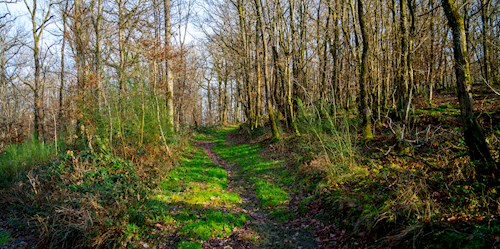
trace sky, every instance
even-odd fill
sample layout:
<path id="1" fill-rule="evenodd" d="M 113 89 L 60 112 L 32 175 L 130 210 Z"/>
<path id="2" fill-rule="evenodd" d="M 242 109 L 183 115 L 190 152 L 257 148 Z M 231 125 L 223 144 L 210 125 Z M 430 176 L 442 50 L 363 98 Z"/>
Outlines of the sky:
<path id="1" fill-rule="evenodd" d="M 25 4 L 24 0 L 0 0 L 0 15 L 4 15 L 6 13 L 11 13 L 12 17 L 16 17 L 15 23 L 16 27 L 21 28 L 24 30 L 28 31 L 32 30 L 30 16 Z M 194 43 L 198 40 L 203 36 L 203 32 L 199 31 L 192 23 L 188 23 L 186 41 L 187 44 Z M 56 33 L 60 29 L 57 25 L 57 21 L 53 21 L 49 26 L 47 30 L 48 32 L 44 34 L 46 40 L 54 40 L 55 37 L 51 38 L 50 35 Z M 38 0 L 39 13 L 43 13 L 39 10 L 43 10 L 44 4 L 46 10 L 46 0 Z M 176 43 L 179 41 L 179 37 L 173 37 L 173 42 Z M 192 15 L 198 14 L 196 8 L 193 8 Z M 33 0 L 26 0 L 28 4 L 32 5 Z M 172 10 L 172 15 L 176 15 L 175 10 Z M 189 19 L 194 20 L 194 16 Z M 184 28 L 182 28 L 182 33 L 184 32 Z M 179 32 L 173 35 L 179 34 Z M 52 10 L 53 12 L 56 10 Z"/>

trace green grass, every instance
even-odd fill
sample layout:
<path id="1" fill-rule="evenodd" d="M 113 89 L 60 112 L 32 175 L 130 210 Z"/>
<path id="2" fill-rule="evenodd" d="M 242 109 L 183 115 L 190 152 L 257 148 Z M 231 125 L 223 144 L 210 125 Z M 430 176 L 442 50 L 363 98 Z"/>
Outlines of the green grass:
<path id="1" fill-rule="evenodd" d="M 445 116 L 449 115 L 450 116 L 455 116 L 460 115 L 460 109 L 456 107 L 455 107 L 448 103 L 449 104 L 444 104 L 437 107 L 424 109 L 417 109 L 415 112 L 416 115 L 426 115 L 436 117 Z"/>
<path id="2" fill-rule="evenodd" d="M 260 200 L 262 206 L 266 207 L 270 207 L 272 208 L 281 206 L 287 203 L 290 197 L 288 193 L 283 190 L 283 189 L 278 187 L 274 184 L 270 183 L 268 180 L 254 179 L 256 187 L 256 192 L 257 196 Z"/>
<path id="3" fill-rule="evenodd" d="M 348 178 L 357 178 L 360 174 L 364 175 L 357 162 L 358 156 L 358 152 L 356 146 L 357 131 L 355 127 L 359 126 L 357 119 L 348 115 L 331 115 L 324 110 L 305 110 L 301 108 L 300 115 L 297 122 L 300 131 L 303 135 L 299 141 L 299 147 L 303 150 L 302 154 L 308 155 L 312 158 L 304 158 L 304 161 L 316 161 L 315 165 L 326 175 L 326 187 L 328 188 L 348 180 Z"/>
<path id="4" fill-rule="evenodd" d="M 215 131 L 211 131 L 210 135 L 213 136 L 215 143 L 214 150 L 220 156 L 231 163 L 236 163 L 240 168 L 243 174 L 254 188 L 256 195 L 259 200 L 260 206 L 271 211 L 271 216 L 280 220 L 285 220 L 289 217 L 287 213 L 283 211 L 285 205 L 288 204 L 290 198 L 289 189 L 287 188 L 294 179 L 292 174 L 281 174 L 286 171 L 281 161 L 271 160 L 265 158 L 260 155 L 261 149 L 260 144 L 242 144 L 229 146 L 225 144 L 225 138 L 228 133 L 232 132 L 236 132 L 236 128 L 230 126 L 229 128 L 221 129 Z"/>
<path id="5" fill-rule="evenodd" d="M 0 246 L 1 246 L 9 242 L 10 240 L 10 235 L 8 231 L 0 230 Z"/>
<path id="6" fill-rule="evenodd" d="M 202 247 L 202 246 L 199 242 L 185 241 L 181 241 L 177 246 L 178 249 L 201 249 Z"/>
<path id="7" fill-rule="evenodd" d="M 36 166 L 48 163 L 48 162 L 55 157 L 56 153 L 55 147 L 33 139 L 31 139 L 21 144 L 11 144 L 6 147 L 4 152 L 0 156 L 0 186 L 4 186 L 13 180 L 21 174 Z"/>
<path id="8" fill-rule="evenodd" d="M 180 238 L 180 242 L 176 244 L 176 248 L 201 248 L 202 242 L 211 238 L 221 238 L 229 236 L 235 227 L 241 227 L 247 219 L 246 215 L 234 212 L 230 209 L 243 201 L 238 194 L 227 191 L 228 179 L 226 170 L 213 163 L 200 148 L 191 148 L 191 155 L 181 159 L 181 164 L 172 170 L 160 184 L 161 188 L 146 203 L 146 207 L 149 211 L 148 218 L 152 223 L 160 224 L 173 230 L 176 235 Z"/>

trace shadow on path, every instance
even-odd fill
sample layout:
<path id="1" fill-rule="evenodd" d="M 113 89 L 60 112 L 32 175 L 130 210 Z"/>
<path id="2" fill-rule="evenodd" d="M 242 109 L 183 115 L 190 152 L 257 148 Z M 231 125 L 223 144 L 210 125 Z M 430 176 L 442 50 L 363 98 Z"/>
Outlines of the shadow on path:
<path id="1" fill-rule="evenodd" d="M 203 248 L 319 248 L 311 233 L 305 229 L 271 219 L 267 210 L 261 209 L 258 199 L 255 192 L 255 187 L 243 173 L 238 164 L 228 162 L 215 153 L 213 148 L 214 142 L 198 141 L 194 145 L 201 147 L 212 161 L 223 168 L 228 172 L 228 177 L 229 181 L 227 191 L 238 194 L 242 200 L 241 204 L 233 208 L 232 212 L 246 214 L 250 219 L 240 228 L 235 228 L 231 236 L 225 239 L 212 239 L 208 240 L 203 243 Z"/>

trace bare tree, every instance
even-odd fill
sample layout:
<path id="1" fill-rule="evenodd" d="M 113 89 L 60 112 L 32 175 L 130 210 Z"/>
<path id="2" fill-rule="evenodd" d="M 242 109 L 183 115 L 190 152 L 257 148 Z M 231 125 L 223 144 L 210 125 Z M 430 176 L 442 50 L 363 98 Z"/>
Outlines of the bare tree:
<path id="1" fill-rule="evenodd" d="M 171 66 L 171 61 L 167 56 L 165 60 L 165 73 L 166 95 L 167 118 L 167 122 L 169 126 L 170 131 L 173 132 L 175 127 L 174 126 L 174 105 L 173 101 L 174 95 L 174 81 Z M 171 32 L 172 34 L 171 27 L 171 0 L 163 0 L 164 20 L 164 48 L 168 54 L 171 49 Z"/>
<path id="2" fill-rule="evenodd" d="M 46 27 L 53 16 L 51 15 L 52 1 L 47 2 L 46 9 L 40 8 L 38 0 L 33 0 L 32 4 L 29 4 L 28 1 L 24 0 L 25 5 L 30 15 L 32 28 L 31 33 L 32 33 L 33 43 L 31 48 L 33 52 L 34 70 L 34 81 L 32 85 L 30 83 L 29 85 L 33 92 L 34 114 L 34 126 L 35 132 L 34 134 L 36 139 L 42 139 L 44 134 L 43 119 L 43 88 L 41 76 L 43 67 L 41 53 L 41 40 Z M 40 20 L 37 19 L 41 16 Z"/>
<path id="3" fill-rule="evenodd" d="M 369 46 L 366 28 L 364 9 L 362 0 L 357 0 L 358 17 L 358 21 L 360 26 L 361 42 L 361 50 L 360 72 L 359 76 L 360 98 L 360 110 L 361 114 L 363 135 L 366 140 L 372 140 L 373 138 L 371 123 L 371 111 L 368 102 L 367 72 L 368 68 L 368 58 L 367 58 Z"/>
<path id="4" fill-rule="evenodd" d="M 451 28 L 453 37 L 453 48 L 455 61 L 454 65 L 457 84 L 457 94 L 460 105 L 462 124 L 464 131 L 464 138 L 469 150 L 470 157 L 474 161 L 482 161 L 485 165 L 477 170 L 483 175 L 489 175 L 498 173 L 498 167 L 494 162 L 488 148 L 482 128 L 477 123 L 473 108 L 473 100 L 471 92 L 471 76 L 469 63 L 468 59 L 467 44 L 464 24 L 464 20 L 458 8 L 453 0 L 442 0 L 442 5 L 448 21 L 448 26 Z"/>
<path id="5" fill-rule="evenodd" d="M 268 56 L 268 42 L 265 31 L 266 27 L 264 21 L 262 10 L 262 4 L 261 0 L 255 0 L 256 13 L 257 17 L 257 24 L 263 46 L 263 55 L 264 66 L 263 64 L 265 90 L 266 94 L 267 109 L 270 123 L 272 131 L 272 136 L 273 140 L 280 140 L 280 135 L 278 130 L 274 111 L 273 102 L 271 95 L 270 77 L 269 73 Z"/>

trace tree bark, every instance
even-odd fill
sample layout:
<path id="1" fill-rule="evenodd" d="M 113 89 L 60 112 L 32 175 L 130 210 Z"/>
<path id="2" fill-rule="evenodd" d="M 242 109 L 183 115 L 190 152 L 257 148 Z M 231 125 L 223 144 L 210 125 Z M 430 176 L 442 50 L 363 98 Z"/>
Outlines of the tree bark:
<path id="1" fill-rule="evenodd" d="M 460 105 L 461 113 L 462 125 L 464 132 L 464 138 L 472 161 L 478 161 L 485 165 L 477 170 L 482 175 L 488 175 L 498 173 L 498 167 L 494 162 L 488 148 L 482 128 L 478 124 L 473 109 L 473 100 L 471 92 L 471 86 L 470 71 L 468 59 L 466 37 L 464 25 L 464 20 L 455 5 L 454 0 L 442 0 L 442 5 L 450 27 L 452 31 L 454 52 L 454 65 L 457 84 L 457 94 Z"/>
<path id="2" fill-rule="evenodd" d="M 363 7 L 362 0 L 357 0 L 358 6 L 358 19 L 360 27 L 361 36 L 362 44 L 362 49 L 360 67 L 359 83 L 360 91 L 360 109 L 362 121 L 362 127 L 364 139 L 368 141 L 373 139 L 371 124 L 371 113 L 368 105 L 367 82 L 367 75 L 366 71 L 368 67 L 367 55 L 369 46 L 365 24 L 365 17 L 363 11 Z"/>
<path id="3" fill-rule="evenodd" d="M 488 10 L 489 12 L 489 7 L 491 3 L 491 0 L 481 0 L 481 15 L 482 31 L 482 35 L 483 59 L 483 72 L 484 78 L 488 83 L 490 80 L 490 70 L 491 72 L 490 63 L 490 51 L 488 43 L 489 21 Z"/>
<path id="4" fill-rule="evenodd" d="M 410 29 L 408 22 L 407 10 L 410 4 L 408 0 L 400 0 L 400 22 L 401 38 L 400 67 L 398 79 L 397 90 L 397 97 L 398 101 L 397 105 L 398 115 L 399 119 L 402 121 L 404 126 L 408 123 L 409 119 L 409 112 L 411 101 L 412 95 L 411 97 L 412 80 L 413 76 L 412 75 L 411 46 Z"/>
<path id="5" fill-rule="evenodd" d="M 66 0 L 64 5 L 64 9 L 62 10 L 63 32 L 61 50 L 61 67 L 60 76 L 59 97 L 58 119 L 60 121 L 61 121 L 63 117 L 63 96 L 65 85 L 65 49 L 66 45 L 67 25 L 67 14 L 69 10 L 68 8 L 69 6 L 69 0 Z M 59 125 L 60 129 L 61 130 L 63 126 Z"/>
<path id="6" fill-rule="evenodd" d="M 276 141 L 276 140 L 280 140 L 280 136 L 274 114 L 274 110 L 272 101 L 270 85 L 268 58 L 267 51 L 268 53 L 268 42 L 266 38 L 264 20 L 262 14 L 262 7 L 261 0 L 255 0 L 257 18 L 258 26 L 260 32 L 261 38 L 263 45 L 264 77 L 265 91 L 267 102 L 267 106 L 269 119 L 272 131 L 272 139 Z"/>
<path id="7" fill-rule="evenodd" d="M 164 45 L 167 53 L 167 57 L 165 60 L 165 68 L 166 98 L 167 118 L 168 130 L 171 134 L 175 130 L 174 123 L 174 114 L 173 93 L 173 87 L 174 83 L 173 78 L 173 74 L 171 68 L 171 58 L 169 58 L 168 53 L 171 49 L 171 42 L 170 44 L 171 36 L 171 20 L 170 16 L 171 0 L 164 0 L 163 4 L 164 4 L 164 29 L 165 34 L 164 41 Z"/>
<path id="8" fill-rule="evenodd" d="M 48 22 L 52 17 L 50 13 L 51 11 L 52 3 L 50 0 L 48 10 L 44 13 L 40 23 L 37 22 L 38 1 L 36 0 L 33 1 L 31 7 L 26 0 L 24 2 L 30 14 L 32 27 L 33 47 L 32 46 L 34 65 L 34 83 L 32 87 L 33 92 L 34 110 L 34 136 L 36 140 L 43 139 L 44 134 L 43 119 L 44 119 L 43 114 L 43 85 L 41 77 L 42 64 L 41 61 L 40 46 L 41 38 L 43 34 L 45 28 Z"/>
<path id="9" fill-rule="evenodd" d="M 249 61 L 250 53 L 249 49 L 250 49 L 247 33 L 246 22 L 246 15 L 244 3 L 246 1 L 238 0 L 236 6 L 238 10 L 239 24 L 240 31 L 241 35 L 241 39 L 243 44 L 243 56 L 242 60 L 243 72 L 243 80 L 246 91 L 246 96 L 247 102 L 245 106 L 245 112 L 251 129 L 253 129 L 255 125 L 255 119 L 256 113 L 254 108 L 253 97 L 252 98 L 253 93 L 252 86 L 250 82 L 250 72 L 251 70 Z"/>

